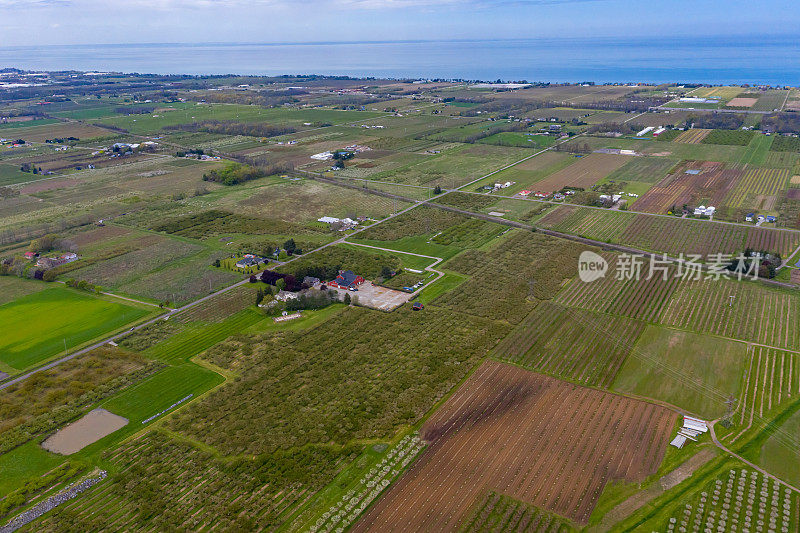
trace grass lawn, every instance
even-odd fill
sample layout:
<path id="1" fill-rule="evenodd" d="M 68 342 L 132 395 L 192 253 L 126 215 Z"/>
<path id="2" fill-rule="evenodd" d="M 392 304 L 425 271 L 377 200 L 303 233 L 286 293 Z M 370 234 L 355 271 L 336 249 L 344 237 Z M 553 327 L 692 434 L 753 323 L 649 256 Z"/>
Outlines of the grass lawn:
<path id="1" fill-rule="evenodd" d="M 762 165 L 765 161 L 773 141 L 774 137 L 760 134 L 756 134 L 747 146 L 746 150 L 742 155 L 738 162 L 740 164 Z"/>
<path id="2" fill-rule="evenodd" d="M 0 307 L 0 319 L 5 333 L 0 339 L 0 362 L 21 371 L 63 351 L 65 340 L 67 348 L 71 349 L 104 334 L 119 328 L 148 314 L 145 310 L 112 302 L 63 287 L 53 287 L 17 299 Z"/>
<path id="3" fill-rule="evenodd" d="M 223 378 L 215 372 L 191 363 L 166 368 L 143 382 L 126 390 L 104 403 L 102 407 L 129 420 L 134 430 L 142 427 L 142 421 L 159 413 L 178 401 L 190 394 L 197 396 L 222 382 Z"/>
<path id="4" fill-rule="evenodd" d="M 5 186 L 28 181 L 32 181 L 37 179 L 41 176 L 20 171 L 18 166 L 8 163 L 0 163 L 0 186 Z"/>
<path id="5" fill-rule="evenodd" d="M 13 276 L 4 276 L 0 278 L 0 305 L 11 302 L 21 297 L 29 295 L 43 290 L 48 287 L 46 284 L 36 281 L 29 280 Z"/>
<path id="6" fill-rule="evenodd" d="M 709 336 L 652 326 L 648 326 L 637 343 L 633 352 L 629 355 L 611 387 L 615 390 L 658 399 L 688 410 L 704 418 L 713 418 L 723 415 L 726 409 L 724 402 L 730 394 L 735 397 L 739 392 L 742 374 L 746 360 L 746 344 Z"/>
<path id="7" fill-rule="evenodd" d="M 209 120 L 233 120 L 243 122 L 251 122 L 262 121 L 272 123 L 285 123 L 302 129 L 303 122 L 316 122 L 336 124 L 367 119 L 385 115 L 384 113 L 322 109 L 287 109 L 231 104 L 197 104 L 167 112 L 142 115 L 121 115 L 99 119 L 98 122 L 122 128 L 137 134 L 149 134 L 158 132 L 165 126 Z"/>
<path id="8" fill-rule="evenodd" d="M 556 140 L 554 136 L 549 136 L 528 134 L 524 132 L 501 132 L 478 141 L 483 144 L 495 144 L 505 146 L 523 147 L 540 149 L 545 148 L 554 144 Z"/>
<path id="9" fill-rule="evenodd" d="M 468 279 L 466 276 L 451 272 L 446 272 L 442 277 L 425 287 L 416 300 L 424 304 L 427 304 L 431 302 L 441 295 L 455 288 Z"/>
<path id="10" fill-rule="evenodd" d="M 34 120 L 14 122 L 4 123 L 0 124 L 0 131 L 7 132 L 5 131 L 21 128 L 44 125 L 52 124 L 61 122 L 55 119 L 34 119 Z M 13 133 L 9 133 L 9 135 L 13 135 Z"/>
<path id="11" fill-rule="evenodd" d="M 66 457 L 47 452 L 34 440 L 29 442 L 10 451 L 0 456 L 0 494 L 0 498 L 18 488 L 24 480 L 36 475 L 41 475 L 66 461 Z"/>
<path id="12" fill-rule="evenodd" d="M 350 247 L 360 250 L 380 255 L 393 255 L 401 259 L 402 268 L 409 268 L 418 270 L 422 270 L 426 267 L 432 264 L 435 260 L 427 257 L 421 257 L 407 253 L 402 253 L 402 250 L 396 251 L 385 251 L 372 248 L 367 248 L 360 246 L 355 246 L 351 244 L 343 244 L 343 246 Z M 394 249 L 390 244 L 383 247 Z"/>
<path id="13" fill-rule="evenodd" d="M 406 237 L 391 241 L 380 241 L 368 239 L 360 239 L 354 238 L 353 241 L 374 246 L 390 248 L 396 250 L 403 251 L 436 257 L 440 257 L 446 260 L 452 257 L 462 251 L 462 249 L 452 246 L 443 245 L 432 242 L 428 242 L 431 236 L 427 235 L 420 235 L 416 236 Z"/>
<path id="14" fill-rule="evenodd" d="M 245 330 L 245 333 L 257 333 L 283 331 L 294 331 L 305 330 L 318 325 L 326 321 L 348 307 L 346 304 L 334 304 L 322 309 L 316 310 L 303 310 L 301 318 L 283 322 L 276 322 L 273 320 L 262 320 Z"/>
<path id="15" fill-rule="evenodd" d="M 792 407 L 795 411 L 784 423 L 779 426 L 778 430 L 771 433 L 762 447 L 758 463 L 770 472 L 782 479 L 793 484 L 800 484 L 800 450 L 797 446 L 797 440 L 800 435 L 800 412 L 795 403 Z"/>

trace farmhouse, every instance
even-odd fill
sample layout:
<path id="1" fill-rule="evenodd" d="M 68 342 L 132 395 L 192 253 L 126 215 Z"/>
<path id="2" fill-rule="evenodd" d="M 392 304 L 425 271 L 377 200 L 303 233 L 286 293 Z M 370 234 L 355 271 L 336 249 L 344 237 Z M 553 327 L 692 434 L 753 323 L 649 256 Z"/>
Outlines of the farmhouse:
<path id="1" fill-rule="evenodd" d="M 307 286 L 310 287 L 314 287 L 318 286 L 321 282 L 322 281 L 318 278 L 310 276 L 305 276 L 302 282 L 302 284 Z"/>
<path id="2" fill-rule="evenodd" d="M 325 151 L 327 152 L 323 152 L 311 155 L 310 158 L 315 160 L 324 161 L 329 160 L 333 158 L 333 153 L 329 151 Z"/>
<path id="3" fill-rule="evenodd" d="M 243 258 L 236 262 L 235 266 L 238 268 L 246 268 L 254 266 L 258 266 L 259 263 L 262 262 L 262 259 L 252 254 L 246 254 Z"/>
<path id="4" fill-rule="evenodd" d="M 298 299 L 301 293 L 289 292 L 291 291 L 280 290 L 275 297 L 276 300 L 284 302 L 291 300 Z"/>
<path id="5" fill-rule="evenodd" d="M 701 216 L 708 216 L 710 217 L 714 215 L 716 208 L 712 206 L 707 207 L 702 205 L 694 208 L 694 215 Z"/>
<path id="6" fill-rule="evenodd" d="M 77 254 L 69 252 L 55 257 L 42 257 L 37 260 L 36 266 L 42 268 L 48 269 L 53 268 L 60 265 L 72 262 L 77 260 L 78 258 Z"/>
<path id="7" fill-rule="evenodd" d="M 324 216 L 320 218 L 319 217 L 318 222 L 326 223 L 330 225 L 335 224 L 341 224 L 340 230 L 344 230 L 351 229 L 358 225 L 358 221 L 354 220 L 350 218 L 345 218 L 341 219 L 327 216 Z"/>
<path id="8" fill-rule="evenodd" d="M 332 287 L 346 289 L 354 288 L 363 283 L 365 280 L 361 275 L 357 275 L 350 270 L 341 270 L 336 278 L 332 281 L 328 282 L 328 285 Z"/>
<path id="9" fill-rule="evenodd" d="M 749 213 L 745 215 L 745 221 L 750 222 L 752 222 L 754 219 L 755 214 L 753 213 Z"/>

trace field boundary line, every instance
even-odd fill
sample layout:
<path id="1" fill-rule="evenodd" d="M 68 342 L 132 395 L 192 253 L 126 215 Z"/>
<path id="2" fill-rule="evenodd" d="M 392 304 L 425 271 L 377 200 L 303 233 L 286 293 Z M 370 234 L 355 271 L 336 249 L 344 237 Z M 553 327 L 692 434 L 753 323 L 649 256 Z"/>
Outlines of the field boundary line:
<path id="1" fill-rule="evenodd" d="M 448 191 L 458 191 L 475 183 L 515 166 L 534 157 L 551 150 L 555 147 L 586 134 L 583 132 L 567 138 L 555 143 L 554 144 L 535 153 L 525 157 L 517 161 L 502 167 L 487 174 L 453 189 L 448 189 Z"/>
<path id="2" fill-rule="evenodd" d="M 738 454 L 732 451 L 724 445 L 717 439 L 714 427 L 717 420 L 713 420 L 708 425 L 712 441 L 716 446 L 733 457 L 747 464 L 752 468 L 764 475 L 800 494 L 800 488 L 786 482 Z"/>
<path id="3" fill-rule="evenodd" d="M 444 276 L 444 272 L 437 270 L 433 268 L 443 261 L 443 258 L 416 253 L 397 250 L 370 245 L 346 241 L 345 243 L 347 244 L 369 248 L 396 253 L 406 254 L 409 255 L 426 258 L 435 259 L 436 261 L 430 265 L 426 266 L 424 270 L 429 272 L 433 272 L 437 274 L 437 277 L 433 280 L 425 283 L 422 287 L 411 293 L 409 299 L 412 299 L 420 293 L 425 288 L 439 279 Z"/>
<path id="4" fill-rule="evenodd" d="M 132 332 L 137 331 L 160 320 L 165 320 L 175 315 L 192 308 L 207 300 L 245 284 L 249 283 L 249 275 L 242 280 L 222 288 L 181 307 L 172 309 L 160 314 L 153 318 L 132 327 L 132 328 L 102 339 L 81 349 L 68 354 L 39 367 L 27 371 L 0 383 L 0 391 L 14 384 L 21 382 L 42 371 L 51 369 L 60 364 L 98 348 L 110 342 L 115 341 Z M 274 266 L 282 266 L 299 258 L 326 248 L 347 242 L 347 238 L 376 225 L 391 219 L 413 209 L 422 204 L 428 200 L 416 201 L 388 193 L 383 193 L 393 197 L 401 198 L 413 205 L 396 212 L 368 226 L 362 227 L 352 233 L 313 249 L 300 256 L 294 256 L 285 261 L 274 263 Z"/>

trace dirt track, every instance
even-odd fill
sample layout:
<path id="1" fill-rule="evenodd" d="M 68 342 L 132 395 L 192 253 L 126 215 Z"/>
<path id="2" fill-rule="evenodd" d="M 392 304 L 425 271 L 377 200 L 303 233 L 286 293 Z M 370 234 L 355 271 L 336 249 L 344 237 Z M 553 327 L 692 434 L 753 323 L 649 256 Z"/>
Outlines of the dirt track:
<path id="1" fill-rule="evenodd" d="M 354 531 L 454 531 L 485 490 L 494 490 L 583 523 L 587 521 L 605 484 L 611 480 L 637 481 L 655 472 L 663 456 L 676 415 L 662 407 L 574 385 L 496 362 L 486 362 L 441 408 L 422 428 L 421 436 L 431 444 L 413 466 L 354 527 Z"/>

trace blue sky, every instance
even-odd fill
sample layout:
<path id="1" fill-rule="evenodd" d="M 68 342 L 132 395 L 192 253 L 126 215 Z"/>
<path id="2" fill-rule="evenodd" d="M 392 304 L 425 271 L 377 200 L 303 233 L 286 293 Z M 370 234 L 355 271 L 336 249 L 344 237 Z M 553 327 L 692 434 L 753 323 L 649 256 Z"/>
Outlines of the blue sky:
<path id="1" fill-rule="evenodd" d="M 596 37 L 617 36 L 659 39 L 709 35 L 796 34 L 800 24 L 800 8 L 795 1 L 775 0 L 663 0 L 659 2 L 646 0 L 221 0 L 0 0 L 0 46 L 70 44 L 178 42 L 302 42 L 376 40 L 537 38 L 542 37 Z"/>

